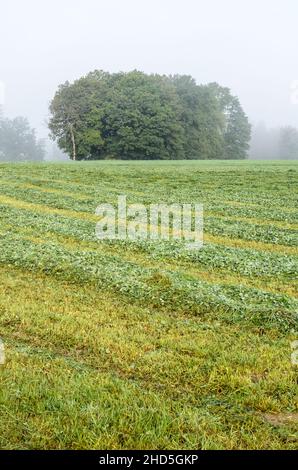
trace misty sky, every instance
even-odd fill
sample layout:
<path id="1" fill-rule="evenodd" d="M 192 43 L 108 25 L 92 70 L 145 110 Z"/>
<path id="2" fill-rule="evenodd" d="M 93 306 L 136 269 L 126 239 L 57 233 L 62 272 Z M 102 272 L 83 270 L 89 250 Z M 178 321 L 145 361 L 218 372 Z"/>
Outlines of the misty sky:
<path id="1" fill-rule="evenodd" d="M 255 122 L 263 120 L 270 126 L 290 124 L 298 126 L 298 105 L 291 101 L 291 83 L 298 80 L 298 4 L 297 0 L 95 0 L 0 0 L 0 81 L 4 82 L 6 87 L 4 112 L 10 116 L 25 115 L 38 130 L 40 136 L 46 136 L 48 131 L 44 122 L 47 118 L 49 101 L 53 96 L 58 84 L 76 79 L 94 69 L 101 69 L 112 72 L 136 69 L 149 73 L 154 72 L 162 74 L 191 74 L 200 84 L 215 81 L 230 88 L 239 98 L 251 121 Z"/>

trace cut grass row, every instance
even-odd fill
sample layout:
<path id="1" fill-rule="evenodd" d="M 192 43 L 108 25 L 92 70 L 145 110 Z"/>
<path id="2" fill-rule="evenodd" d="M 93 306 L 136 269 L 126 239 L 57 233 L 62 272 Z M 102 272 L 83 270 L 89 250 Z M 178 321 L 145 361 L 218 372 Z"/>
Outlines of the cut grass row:
<path id="1" fill-rule="evenodd" d="M 53 274 L 60 279 L 75 283 L 94 283 L 100 289 L 104 289 L 115 292 L 140 305 L 148 305 L 170 311 L 186 311 L 193 315 L 199 315 L 202 319 L 207 317 L 217 319 L 227 323 L 247 323 L 257 327 L 270 328 L 278 328 L 285 331 L 293 329 L 297 324 L 297 309 L 298 301 L 289 296 L 271 293 L 238 285 L 215 285 L 175 272 L 170 272 L 142 266 L 134 262 L 128 262 L 115 255 L 92 251 L 69 250 L 54 242 L 41 244 L 15 235 L 2 237 L 2 250 L 0 254 L 0 260 L 2 264 L 12 265 L 30 270 Z"/>
<path id="2" fill-rule="evenodd" d="M 204 221 L 205 239 L 213 239 L 216 243 L 216 237 L 221 244 L 222 239 L 225 244 L 235 243 L 245 248 L 245 245 L 258 247 L 261 249 L 266 249 L 266 244 L 268 250 L 282 251 L 290 253 L 294 252 L 297 244 L 297 230 L 287 228 L 285 229 L 280 229 L 272 225 L 265 227 L 237 221 L 222 220 L 218 220 L 218 218 L 204 217 Z M 98 217 L 91 213 L 60 207 L 57 201 L 53 207 L 39 203 L 35 203 L 9 196 L 4 195 L 0 197 L 0 202 L 3 207 L 3 213 L 5 213 L 5 206 L 11 206 L 20 209 L 43 214 L 54 214 L 77 219 L 90 221 L 94 224 L 98 221 Z M 89 233 L 89 239 L 91 234 L 94 240 L 94 227 Z"/>
<path id="3" fill-rule="evenodd" d="M 193 263 L 191 259 L 183 258 L 183 251 L 172 261 L 170 254 L 166 252 L 161 253 L 157 252 L 157 256 L 151 256 L 157 246 L 145 249 L 144 244 L 140 245 L 134 243 L 121 245 L 114 243 L 101 243 L 83 240 L 72 236 L 48 230 L 49 226 L 44 229 L 39 225 L 38 230 L 26 221 L 27 223 L 23 225 L 18 224 L 17 228 L 11 224 L 4 224 L 2 220 L 2 237 L 12 231 L 20 235 L 25 239 L 37 244 L 52 243 L 59 244 L 70 251 L 94 251 L 113 256 L 119 257 L 127 262 L 131 262 L 149 268 L 158 269 L 161 261 L 163 266 L 163 271 L 177 272 L 183 275 L 215 284 L 241 285 L 251 288 L 267 291 L 278 294 L 283 294 L 298 298 L 298 291 L 291 278 L 287 279 L 282 273 L 273 276 L 267 273 L 267 276 L 258 277 L 250 275 L 242 275 L 232 270 L 227 266 L 223 267 L 212 267 L 212 270 L 207 270 L 207 266 L 199 263 Z M 208 249 L 208 245 L 206 245 L 204 250 Z"/>
<path id="4" fill-rule="evenodd" d="M 114 198 L 118 191 L 108 183 L 108 188 L 102 182 L 100 192 L 98 187 L 78 187 L 78 185 L 68 186 L 73 191 L 65 190 L 65 185 L 59 183 L 58 187 L 51 187 L 54 185 L 47 180 L 42 186 L 37 184 L 1 180 L 1 193 L 14 197 L 17 188 L 18 195 L 28 199 L 29 202 L 35 200 L 40 203 L 47 204 L 54 206 L 63 202 L 63 208 L 71 208 L 80 211 L 87 211 L 93 212 L 97 204 L 101 201 L 115 202 Z M 230 200 L 231 201 L 222 201 L 222 197 L 218 198 L 205 198 L 206 215 L 221 218 L 226 217 L 232 220 L 237 220 L 244 221 L 261 225 L 273 225 L 277 227 L 293 229 L 297 228 L 298 212 L 296 208 L 269 208 L 263 205 L 255 204 L 247 204 Z M 126 188 L 126 193 L 133 203 L 141 199 L 144 203 L 149 204 L 155 202 L 150 194 L 143 191 L 135 191 Z M 186 193 L 182 202 L 187 202 L 190 197 Z M 163 200 L 167 199 L 169 194 L 164 194 Z"/>

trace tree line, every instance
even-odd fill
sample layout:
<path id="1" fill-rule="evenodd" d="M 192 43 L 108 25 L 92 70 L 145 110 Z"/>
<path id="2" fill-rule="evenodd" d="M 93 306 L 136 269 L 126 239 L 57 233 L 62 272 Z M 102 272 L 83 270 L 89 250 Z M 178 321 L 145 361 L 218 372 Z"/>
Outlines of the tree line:
<path id="1" fill-rule="evenodd" d="M 267 128 L 265 124 L 262 122 L 253 127 L 249 154 L 252 159 L 275 159 L 292 160 L 298 159 L 298 129 L 292 126 L 287 126 L 279 128 Z"/>
<path id="2" fill-rule="evenodd" d="M 102 71 L 94 71 L 72 83 L 67 82 L 59 87 L 50 105 L 50 115 L 49 126 L 52 138 L 57 141 L 58 146 L 74 160 L 121 159 L 141 160 L 146 159 L 243 159 L 247 157 L 249 146 L 251 128 L 246 115 L 242 108 L 238 98 L 232 95 L 229 89 L 214 83 L 199 86 L 191 76 L 167 76 L 154 74 L 150 75 L 137 71 L 125 73 L 110 73 Z"/>

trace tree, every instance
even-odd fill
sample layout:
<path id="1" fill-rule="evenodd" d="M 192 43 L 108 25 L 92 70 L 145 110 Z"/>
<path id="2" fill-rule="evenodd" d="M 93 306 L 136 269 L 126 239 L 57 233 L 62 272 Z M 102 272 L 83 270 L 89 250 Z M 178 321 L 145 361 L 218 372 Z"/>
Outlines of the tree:
<path id="1" fill-rule="evenodd" d="M 285 159 L 298 159 L 298 129 L 291 126 L 288 126 L 281 129 L 280 134 L 280 142 L 279 146 L 280 158 Z"/>
<path id="2" fill-rule="evenodd" d="M 31 129 L 28 120 L 23 117 L 18 117 L 12 120 L 7 118 L 0 117 L 0 161 L 38 161 L 43 160 L 45 152 L 44 149 L 44 143 L 40 140 L 36 139 L 35 131 Z"/>
<path id="3" fill-rule="evenodd" d="M 224 118 L 225 122 L 223 129 L 224 147 L 222 158 L 229 159 L 243 159 L 247 157 L 251 133 L 251 127 L 248 121 L 248 119 L 242 108 L 238 98 L 232 95 L 229 89 L 218 85 L 217 83 L 211 83 L 208 87 L 211 89 L 218 101 L 219 106 Z"/>
<path id="4" fill-rule="evenodd" d="M 176 159 L 183 158 L 183 140 L 184 130 L 180 121 L 181 109 L 175 87 L 166 79 L 157 75 L 146 75 L 140 72 L 135 71 L 126 74 L 122 73 L 114 75 L 108 91 L 106 101 L 103 105 L 104 127 L 104 136 L 106 143 L 106 153 L 116 158 L 131 159 Z"/>
<path id="5" fill-rule="evenodd" d="M 190 159 L 204 159 L 221 158 L 224 143 L 222 133 L 224 120 L 216 98 L 212 90 L 206 86 L 198 86 L 195 81 L 191 76 L 182 76 L 176 75 L 170 78 L 175 87 L 182 106 L 182 111 L 181 120 L 184 130 L 184 148 L 185 158 Z"/>
<path id="6" fill-rule="evenodd" d="M 94 91 L 92 84 L 89 80 L 80 79 L 70 86 L 69 81 L 60 86 L 50 106 L 50 111 L 52 115 L 49 125 L 52 138 L 57 141 L 59 147 L 64 151 L 70 155 L 73 160 L 87 159 L 93 156 L 99 156 L 101 152 L 103 141 L 101 135 L 101 111 L 94 96 Z"/>
<path id="7" fill-rule="evenodd" d="M 51 104 L 50 109 L 52 115 L 49 125 L 53 138 L 57 140 L 59 146 L 75 159 L 94 159 L 110 157 L 128 159 L 183 158 L 182 147 L 182 139 L 183 129 L 178 120 L 179 112 L 179 103 L 174 86 L 167 81 L 158 76 L 149 76 L 140 72 L 120 73 L 111 75 L 100 71 L 95 71 L 71 85 L 67 83 L 59 88 Z"/>
<path id="8" fill-rule="evenodd" d="M 50 105 L 51 118 L 49 124 L 52 138 L 57 141 L 60 148 L 70 155 L 73 160 L 110 158 L 125 159 L 179 159 L 244 158 L 248 147 L 250 128 L 245 115 L 238 100 L 230 94 L 229 90 L 214 84 L 207 86 L 197 85 L 194 79 L 188 76 L 175 76 L 147 75 L 138 71 L 111 74 L 101 71 L 95 71 L 71 84 L 67 82 L 60 86 Z"/>

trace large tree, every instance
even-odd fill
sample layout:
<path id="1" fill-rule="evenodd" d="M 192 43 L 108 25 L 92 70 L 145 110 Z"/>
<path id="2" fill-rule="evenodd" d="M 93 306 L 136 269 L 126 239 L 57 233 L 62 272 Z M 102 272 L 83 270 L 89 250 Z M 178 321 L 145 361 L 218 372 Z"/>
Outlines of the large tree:
<path id="1" fill-rule="evenodd" d="M 160 159 L 183 158 L 182 140 L 183 136 L 183 128 L 179 120 L 180 113 L 179 102 L 174 86 L 167 80 L 157 76 L 149 76 L 137 71 L 110 75 L 100 71 L 96 71 L 70 85 L 69 83 L 61 85 L 50 106 L 51 116 L 49 127 L 60 148 L 67 152 L 74 159 L 95 159 L 107 157 L 129 159 Z"/>
<path id="2" fill-rule="evenodd" d="M 106 158 L 129 159 L 175 159 L 244 158 L 249 141 L 249 126 L 238 100 L 217 85 L 200 86 L 189 76 L 173 76 L 147 75 L 139 71 L 111 74 L 100 71 L 95 71 L 71 84 L 67 82 L 59 88 L 50 105 L 51 117 L 49 125 L 53 138 L 57 141 L 60 148 L 70 155 L 72 159 L 95 159 Z"/>

